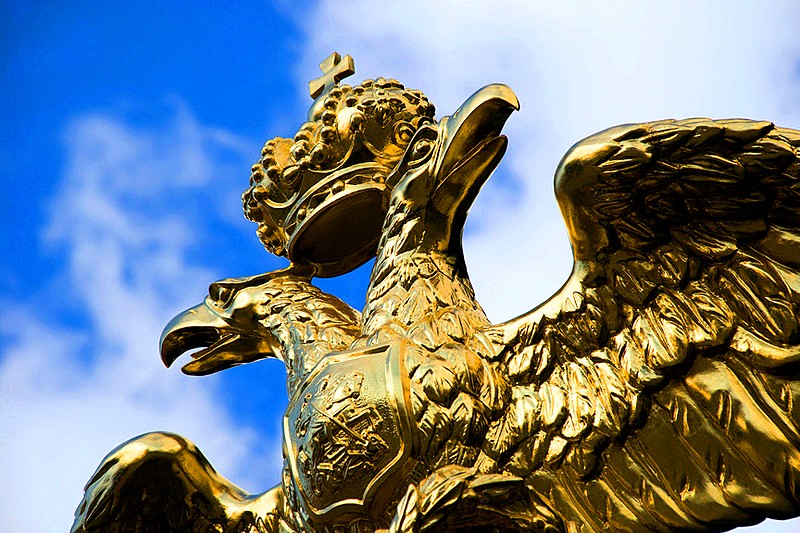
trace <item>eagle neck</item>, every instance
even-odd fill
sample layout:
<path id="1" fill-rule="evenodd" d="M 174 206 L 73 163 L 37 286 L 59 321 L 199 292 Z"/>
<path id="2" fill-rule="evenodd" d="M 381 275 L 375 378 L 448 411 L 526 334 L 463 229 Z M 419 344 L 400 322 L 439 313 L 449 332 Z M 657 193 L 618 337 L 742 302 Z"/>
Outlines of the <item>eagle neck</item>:
<path id="1" fill-rule="evenodd" d="M 446 310 L 469 315 L 467 322 L 476 326 L 488 324 L 488 320 L 475 299 L 474 291 L 468 277 L 460 245 L 442 250 L 440 246 L 430 246 L 437 240 L 429 238 L 424 208 L 409 209 L 408 204 L 398 203 L 391 206 L 383 232 L 367 295 L 367 301 L 362 317 L 362 339 L 373 338 L 369 345 L 378 342 L 383 336 L 391 337 L 391 333 L 407 332 L 420 322 Z M 388 328 L 387 335 L 381 335 L 379 330 Z"/>
<path id="2" fill-rule="evenodd" d="M 330 353 L 347 349 L 359 333 L 360 314 L 338 298 L 322 291 L 306 279 L 285 277 L 274 280 L 263 292 L 264 300 L 261 311 L 261 326 L 271 333 L 276 341 L 276 355 L 285 363 L 287 374 L 287 386 L 290 398 L 298 386 L 324 356 Z"/>

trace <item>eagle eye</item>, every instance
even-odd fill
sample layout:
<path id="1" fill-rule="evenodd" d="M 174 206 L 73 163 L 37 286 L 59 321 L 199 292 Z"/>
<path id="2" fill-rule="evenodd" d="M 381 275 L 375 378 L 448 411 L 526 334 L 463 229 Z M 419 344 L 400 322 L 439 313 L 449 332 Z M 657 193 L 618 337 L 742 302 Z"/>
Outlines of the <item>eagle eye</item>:
<path id="1" fill-rule="evenodd" d="M 409 157 L 408 164 L 410 166 L 415 166 L 423 162 L 432 151 L 434 144 L 432 140 L 423 138 L 416 142 L 413 147 Z"/>
<path id="2" fill-rule="evenodd" d="M 209 295 L 216 306 L 220 308 L 225 308 L 230 303 L 237 291 L 231 286 L 224 283 L 218 283 L 213 283 L 209 288 Z"/>
<path id="3" fill-rule="evenodd" d="M 420 139 L 411 151 L 411 156 L 408 162 L 413 165 L 414 163 L 418 162 L 431 152 L 433 148 L 433 141 L 429 141 L 428 139 Z"/>

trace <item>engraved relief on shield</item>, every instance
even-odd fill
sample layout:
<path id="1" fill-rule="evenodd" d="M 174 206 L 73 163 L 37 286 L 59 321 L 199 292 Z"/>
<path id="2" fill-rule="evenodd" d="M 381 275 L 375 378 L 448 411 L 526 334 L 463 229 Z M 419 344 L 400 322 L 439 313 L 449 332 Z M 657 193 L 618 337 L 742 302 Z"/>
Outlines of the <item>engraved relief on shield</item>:
<path id="1" fill-rule="evenodd" d="M 323 379 L 313 392 L 309 391 L 304 395 L 299 417 L 295 423 L 297 435 L 301 440 L 298 450 L 298 462 L 309 482 L 314 494 L 318 496 L 335 494 L 351 471 L 358 471 L 368 475 L 375 474 L 376 463 L 390 450 L 377 431 L 383 419 L 378 411 L 372 406 L 357 403 L 365 376 L 358 371 L 338 378 L 332 377 Z"/>

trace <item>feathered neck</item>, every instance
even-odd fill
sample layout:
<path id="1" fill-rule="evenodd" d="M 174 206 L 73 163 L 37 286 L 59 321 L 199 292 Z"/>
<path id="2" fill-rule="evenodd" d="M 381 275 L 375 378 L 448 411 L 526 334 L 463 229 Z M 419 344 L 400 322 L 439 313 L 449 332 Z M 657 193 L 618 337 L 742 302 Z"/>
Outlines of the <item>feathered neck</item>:
<path id="1" fill-rule="evenodd" d="M 259 310 L 261 325 L 274 336 L 279 343 L 277 357 L 285 363 L 287 372 L 287 388 L 290 397 L 321 358 L 329 353 L 347 349 L 359 333 L 360 314 L 336 297 L 320 290 L 307 279 L 293 276 L 275 278 L 270 281 L 264 291 L 264 303 Z"/>
<path id="2" fill-rule="evenodd" d="M 467 322 L 473 327 L 490 323 L 475 298 L 474 291 L 468 278 L 461 248 L 443 251 L 427 244 L 436 241 L 427 234 L 426 215 L 430 215 L 424 207 L 410 207 L 407 202 L 393 201 L 387 214 L 367 295 L 367 301 L 362 317 L 362 341 L 368 344 L 376 344 L 409 332 L 422 321 L 429 321 L 443 310 L 457 311 L 464 318 L 465 313 L 469 315 Z"/>

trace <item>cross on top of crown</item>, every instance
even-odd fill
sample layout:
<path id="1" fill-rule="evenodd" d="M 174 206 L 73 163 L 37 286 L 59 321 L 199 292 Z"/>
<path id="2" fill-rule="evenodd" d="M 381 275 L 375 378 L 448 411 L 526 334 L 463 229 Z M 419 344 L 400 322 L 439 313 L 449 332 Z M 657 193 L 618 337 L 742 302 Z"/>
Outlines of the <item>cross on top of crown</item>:
<path id="1" fill-rule="evenodd" d="M 328 91 L 341 80 L 355 73 L 354 66 L 354 59 L 348 54 L 342 58 L 339 53 L 334 52 L 319 65 L 324 75 L 309 82 L 309 89 L 311 97 L 315 99 Z"/>

